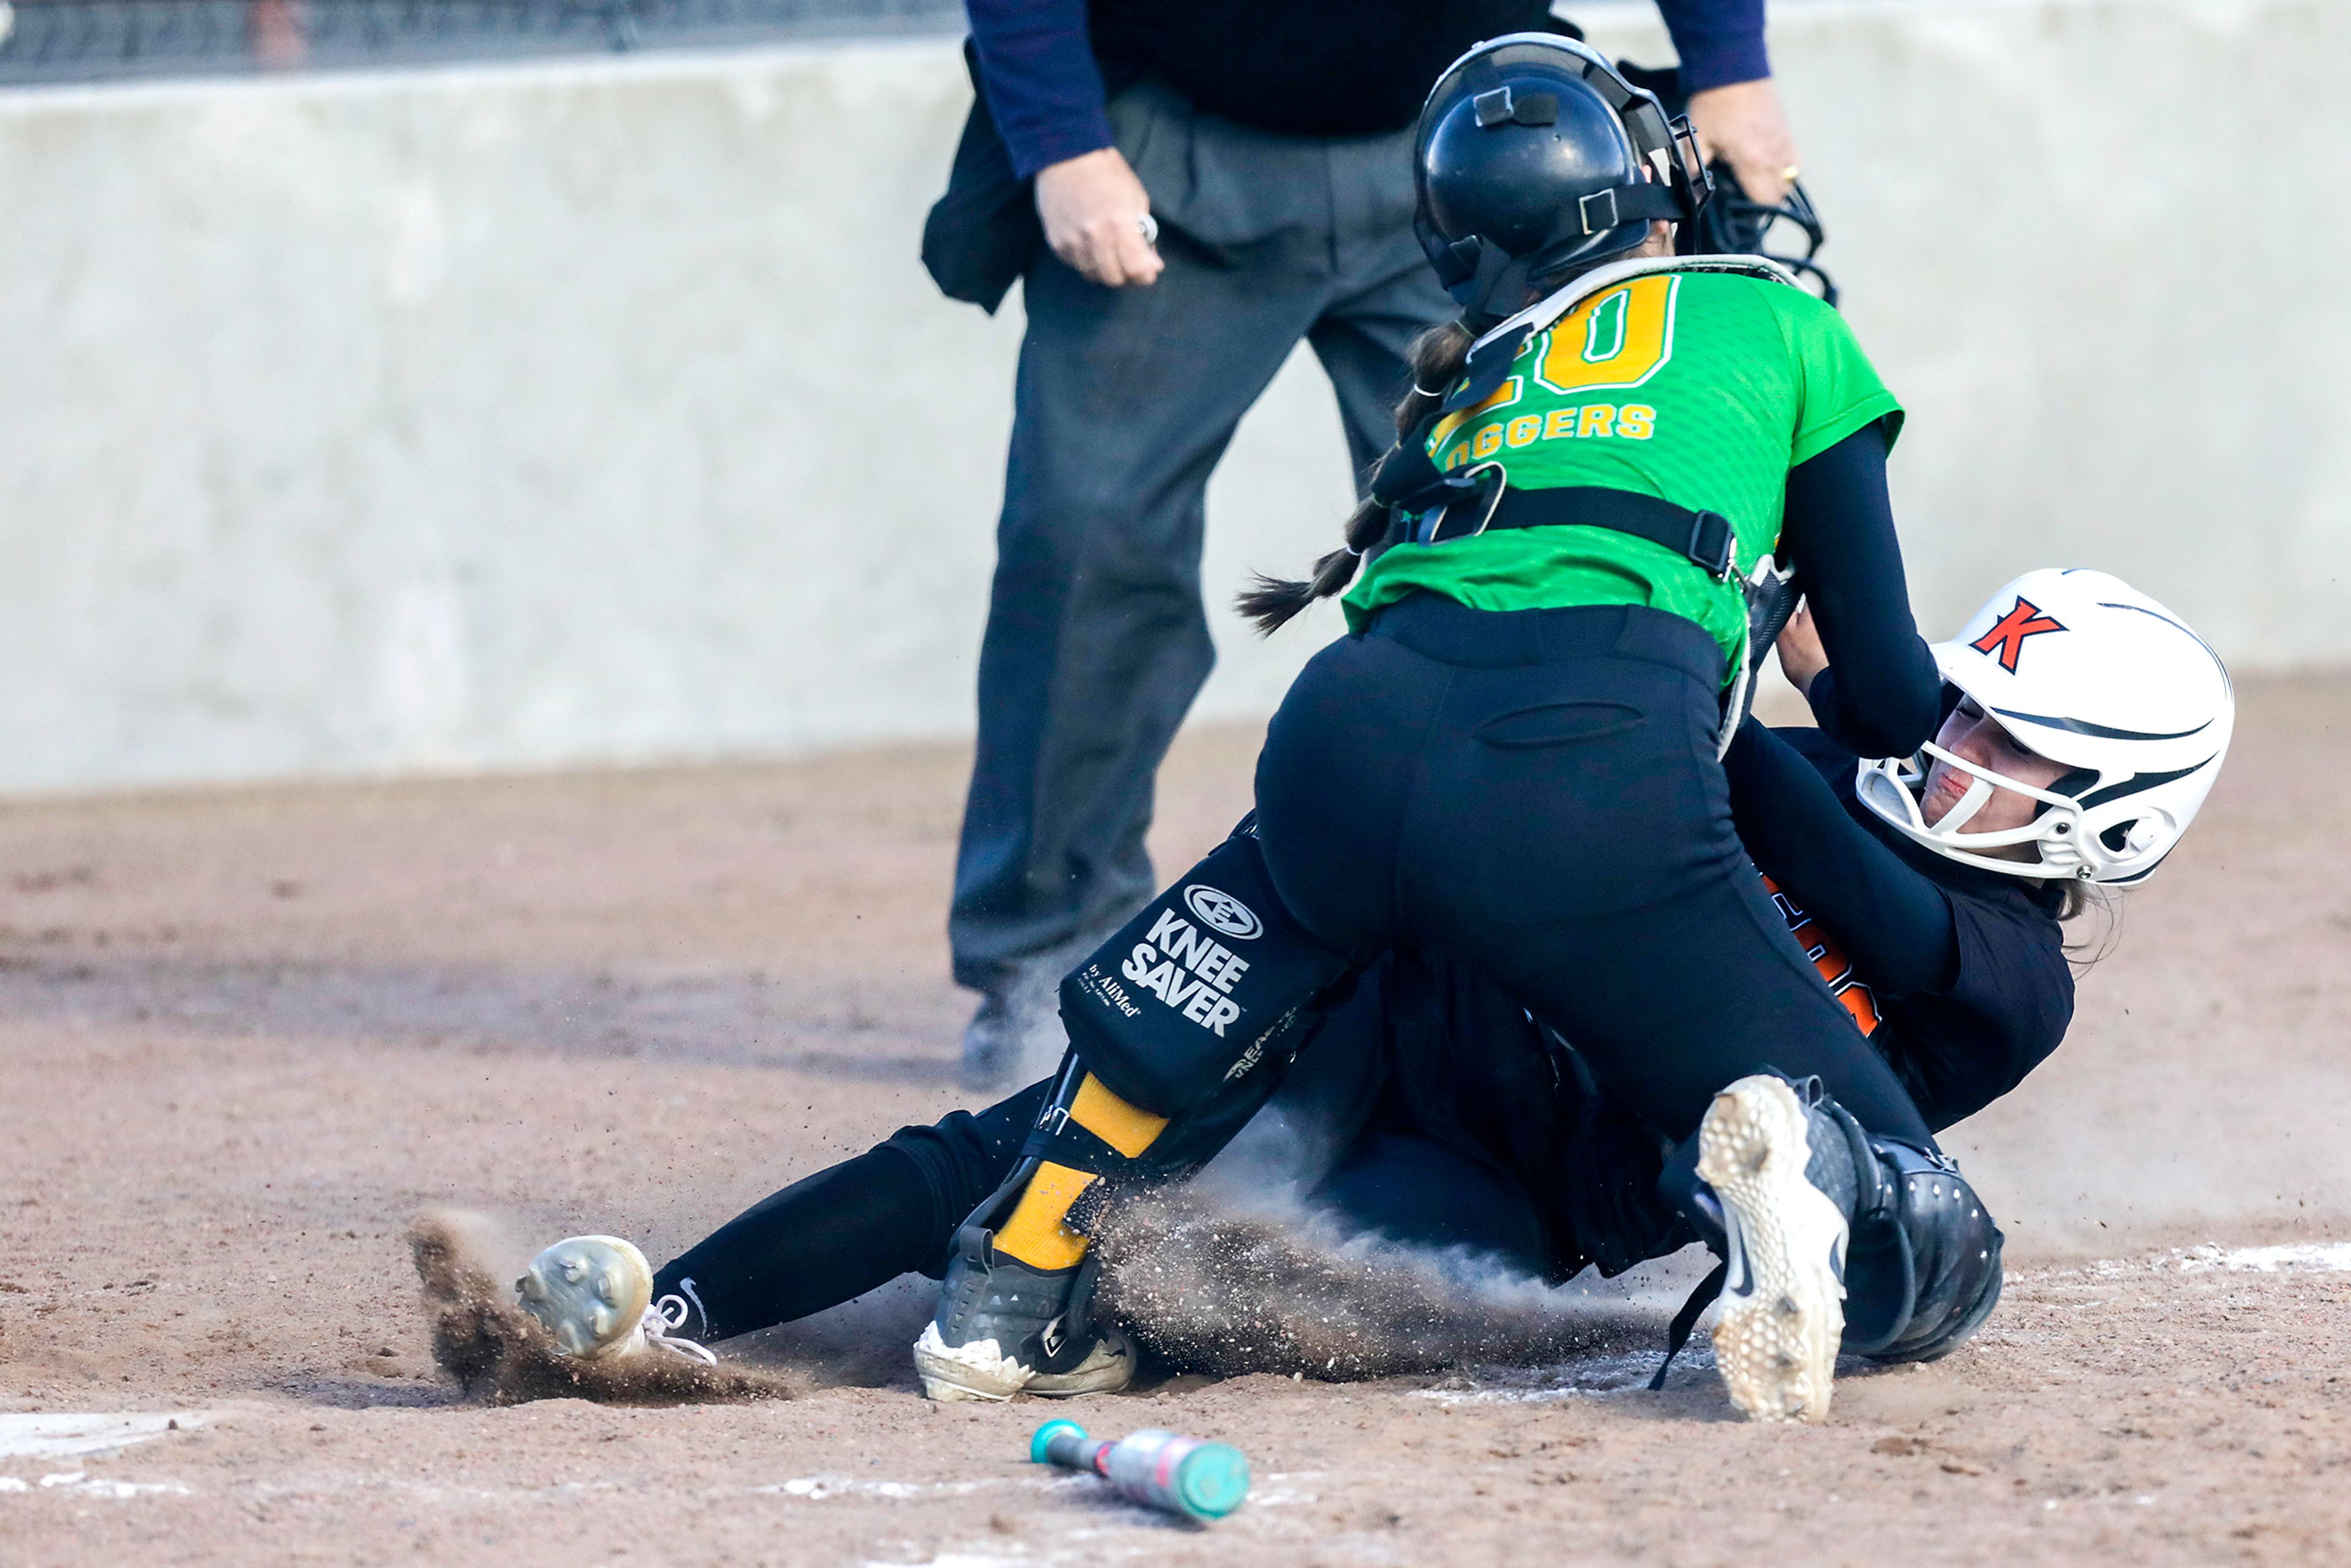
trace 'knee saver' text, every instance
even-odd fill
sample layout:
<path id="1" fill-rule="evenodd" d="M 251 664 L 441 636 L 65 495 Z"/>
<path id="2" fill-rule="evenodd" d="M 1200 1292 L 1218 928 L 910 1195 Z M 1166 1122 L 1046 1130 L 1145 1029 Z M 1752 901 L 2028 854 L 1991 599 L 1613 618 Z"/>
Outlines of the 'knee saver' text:
<path id="1" fill-rule="evenodd" d="M 1163 910 L 1144 941 L 1135 943 L 1121 967 L 1121 973 L 1190 1020 L 1223 1038 L 1228 1025 L 1240 1018 L 1241 1009 L 1228 995 L 1250 966 L 1227 947 L 1204 935 L 1171 910 Z"/>

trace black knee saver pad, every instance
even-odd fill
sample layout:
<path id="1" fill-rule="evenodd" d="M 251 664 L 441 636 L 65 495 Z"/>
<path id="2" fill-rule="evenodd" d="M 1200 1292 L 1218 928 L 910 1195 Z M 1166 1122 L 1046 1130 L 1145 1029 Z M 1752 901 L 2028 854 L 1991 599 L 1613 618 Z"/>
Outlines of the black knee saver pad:
<path id="1" fill-rule="evenodd" d="M 1847 1254 L 1848 1312 L 1844 1350 L 1884 1361 L 1928 1361 L 1954 1351 L 1987 1320 L 2001 1296 L 2002 1235 L 1974 1190 L 1946 1155 L 1899 1140 L 1872 1137 L 1869 1143 L 1879 1174 L 1878 1202 L 1855 1222 Z"/>
<path id="2" fill-rule="evenodd" d="M 1289 914 L 1273 889 L 1250 821 L 1176 882 L 1061 982 L 1059 1003 L 1072 1050 L 1087 1070 L 1122 1099 L 1154 1114 L 1174 1118 L 1191 1113 L 1251 1073 L 1286 1067 L 1324 1011 L 1342 998 L 1359 966 L 1311 935 Z"/>

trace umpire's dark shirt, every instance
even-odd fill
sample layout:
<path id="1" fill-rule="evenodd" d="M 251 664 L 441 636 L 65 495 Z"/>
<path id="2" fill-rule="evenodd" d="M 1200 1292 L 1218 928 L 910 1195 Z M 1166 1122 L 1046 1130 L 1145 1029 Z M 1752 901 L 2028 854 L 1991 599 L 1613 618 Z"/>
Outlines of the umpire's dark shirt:
<path id="1" fill-rule="evenodd" d="M 1105 110 L 1105 78 L 1119 86 L 1145 75 L 1158 76 L 1206 110 L 1259 129 L 1290 134 L 1339 136 L 1390 131 L 1412 123 L 1431 84 L 1449 62 L 1478 41 L 1509 32 L 1553 29 L 1545 0 L 966 0 L 987 102 L 1019 175 L 1113 144 Z M 1692 91 L 1770 75 L 1763 37 L 1764 0 L 1656 0 L 1681 58 L 1683 86 Z"/>

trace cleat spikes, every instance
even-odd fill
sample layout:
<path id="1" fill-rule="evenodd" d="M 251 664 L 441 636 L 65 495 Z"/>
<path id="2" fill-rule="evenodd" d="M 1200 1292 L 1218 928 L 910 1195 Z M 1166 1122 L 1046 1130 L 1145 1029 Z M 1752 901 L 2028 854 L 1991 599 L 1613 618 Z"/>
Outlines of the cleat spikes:
<path id="1" fill-rule="evenodd" d="M 655 1346 L 707 1364 L 716 1358 L 702 1345 L 672 1333 L 688 1316 L 688 1307 L 675 1296 L 652 1300 L 653 1272 L 642 1251 L 625 1239 L 606 1236 L 570 1238 L 543 1250 L 516 1284 L 522 1309 L 544 1326 L 563 1354 L 590 1358 L 627 1356 Z"/>
<path id="2" fill-rule="evenodd" d="M 1808 1113 L 1790 1084 L 1774 1076 L 1758 1075 L 1738 1081 L 1715 1098 L 1700 1127 L 1698 1173 L 1722 1204 L 1730 1277 L 1751 1281 L 1751 1288 L 1735 1300 L 1727 1294 L 1714 1337 L 1719 1370 L 1733 1403 L 1752 1420 L 1823 1420 L 1844 1316 L 1838 1267 L 1848 1232 L 1844 1212 L 1804 1176 L 1811 1155 Z"/>

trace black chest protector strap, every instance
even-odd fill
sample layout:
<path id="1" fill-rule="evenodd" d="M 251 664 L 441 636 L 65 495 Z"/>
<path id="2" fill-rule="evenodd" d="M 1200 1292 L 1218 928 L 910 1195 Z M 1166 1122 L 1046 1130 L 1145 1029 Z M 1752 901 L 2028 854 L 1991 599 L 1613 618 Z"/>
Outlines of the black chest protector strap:
<path id="1" fill-rule="evenodd" d="M 1600 528 L 1642 538 L 1670 550 L 1705 570 L 1719 583 L 1737 578 L 1736 534 L 1728 518 L 1715 512 L 1688 508 L 1653 496 L 1603 486 L 1572 486 L 1531 490 L 1509 487 L 1498 465 L 1473 466 L 1458 477 L 1442 477 L 1395 504 L 1385 545 L 1405 542 L 1431 545 L 1499 530 L 1543 527 L 1577 526 Z M 1375 497 L 1391 465 L 1384 462 L 1373 486 Z"/>
<path id="2" fill-rule="evenodd" d="M 1476 407 L 1500 388 L 1533 331 L 1532 322 L 1521 322 L 1510 331 L 1498 331 L 1481 340 L 1470 350 L 1463 365 L 1460 383 L 1444 400 L 1438 411 L 1439 415 Z"/>
<path id="3" fill-rule="evenodd" d="M 1416 542 L 1434 543 L 1479 531 L 1554 526 L 1598 527 L 1636 537 L 1674 551 L 1706 570 L 1717 582 L 1728 582 L 1737 575 L 1735 531 L 1728 518 L 1715 512 L 1690 508 L 1648 495 L 1601 486 L 1573 486 L 1537 490 L 1504 488 L 1479 528 L 1468 507 L 1447 507 L 1442 515 L 1424 519 L 1426 533 Z M 1454 512 L 1469 513 L 1457 520 Z"/>
<path id="4" fill-rule="evenodd" d="M 1645 539 L 1690 560 L 1719 582 L 1737 582 L 1745 601 L 1750 626 L 1728 689 L 1716 754 L 1721 756 L 1753 704 L 1755 658 L 1776 641 L 1802 595 L 1790 571 L 1778 570 L 1767 554 L 1750 578 L 1738 570 L 1735 528 L 1722 514 L 1683 507 L 1649 495 L 1602 486 L 1568 486 L 1531 490 L 1510 487 L 1499 463 L 1476 464 L 1457 474 L 1441 473 L 1426 455 L 1434 414 L 1391 448 L 1373 473 L 1370 494 L 1391 509 L 1388 530 L 1371 554 L 1404 542 L 1432 546 L 1500 529 L 1570 526 L 1602 528 Z"/>

